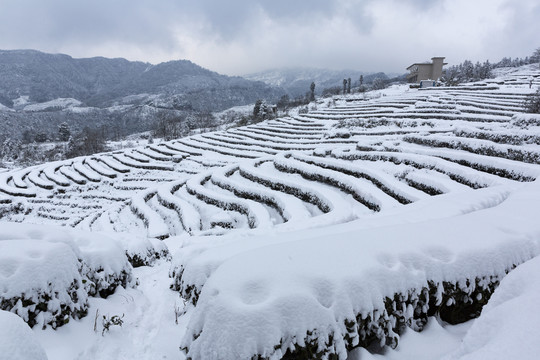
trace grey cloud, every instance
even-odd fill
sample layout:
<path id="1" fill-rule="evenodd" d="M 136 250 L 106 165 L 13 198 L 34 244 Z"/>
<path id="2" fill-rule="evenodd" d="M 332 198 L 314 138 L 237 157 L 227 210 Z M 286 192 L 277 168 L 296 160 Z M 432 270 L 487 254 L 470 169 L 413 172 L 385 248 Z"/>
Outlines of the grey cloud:
<path id="1" fill-rule="evenodd" d="M 273 18 L 277 19 L 282 18 L 293 20 L 317 15 L 326 14 L 332 15 L 338 6 L 339 1 L 312 0 L 304 1 L 276 0 L 268 1 L 258 1 L 259 6 L 268 14 Z"/>
<path id="2" fill-rule="evenodd" d="M 276 23 L 297 22 L 309 24 L 325 18 L 331 18 L 339 10 L 342 0 L 327 1 L 323 0 L 234 0 L 230 1 L 210 0 L 162 0 L 158 1 L 138 0 L 117 0 L 113 1 L 97 0 L 90 1 L 58 0 L 43 1 L 19 0 L 0 0 L 0 28 L 3 34 L 14 33 L 20 39 L 30 43 L 68 41 L 92 41 L 97 42 L 113 39 L 143 43 L 153 43 L 164 46 L 173 46 L 174 40 L 170 30 L 177 22 L 191 22 L 205 25 L 206 32 L 199 35 L 217 37 L 227 42 L 255 30 L 261 10 Z"/>
<path id="3" fill-rule="evenodd" d="M 444 2 L 444 0 L 395 0 L 393 1 L 398 1 L 402 3 L 406 3 L 408 5 L 415 7 L 416 10 L 421 11 L 427 11 L 434 7 L 442 5 Z"/>
<path id="4" fill-rule="evenodd" d="M 193 13 L 197 13 L 201 19 L 205 19 L 210 24 L 213 34 L 225 40 L 232 40 L 238 36 L 242 36 L 250 32 L 256 31 L 257 22 L 261 20 L 258 13 L 262 12 L 273 21 L 279 24 L 297 22 L 300 24 L 311 23 L 326 18 L 331 18 L 339 8 L 339 0 L 330 1 L 320 0 L 299 0 L 295 1 L 285 0 L 237 0 L 224 2 L 212 0 L 202 0 L 188 6 Z"/>
<path id="5" fill-rule="evenodd" d="M 21 0 L 19 1 L 1 1 L 0 6 L 0 29 L 3 35 L 9 34 L 21 43 L 35 44 L 54 43 L 58 44 L 71 42 L 92 43 L 118 39 L 122 41 L 131 41 L 144 44 L 155 43 L 168 47 L 175 43 L 167 25 L 174 21 L 170 7 L 164 6 L 165 2 L 153 2 L 151 7 L 146 8 L 142 5 L 150 4 L 143 1 L 129 1 L 125 0 L 107 1 L 103 0 L 85 1 L 54 0 L 48 1 L 35 1 Z"/>
<path id="6" fill-rule="evenodd" d="M 393 72 L 401 68 L 400 59 L 418 57 L 424 53 L 432 53 L 434 48 L 447 55 L 451 50 L 455 59 L 478 56 L 495 60 L 503 56 L 524 56 L 540 45 L 537 40 L 540 29 L 540 5 L 536 4 L 537 0 L 505 0 L 506 5 L 499 10 L 500 1 L 477 0 L 466 21 L 448 16 L 466 1 L 448 0 L 172 0 L 0 0 L 0 48 L 31 48 L 52 52 L 61 51 L 78 56 L 133 56 L 139 60 L 164 61 L 176 57 L 186 57 L 205 66 L 238 74 L 247 67 L 254 71 L 267 67 L 294 65 L 328 67 L 360 67 L 364 70 L 384 70 L 381 66 L 391 66 L 380 60 L 389 57 L 396 58 Z M 435 13 L 442 21 L 433 20 L 438 30 L 414 38 L 421 30 L 416 19 L 404 17 L 394 11 L 390 15 L 372 10 L 380 4 L 387 9 L 398 7 L 429 21 Z M 491 36 L 484 34 L 474 19 L 482 20 L 484 9 L 500 16 L 501 32 L 496 25 Z M 465 29 L 478 44 L 471 45 L 471 39 L 448 41 L 456 37 L 456 29 Z M 392 21 L 375 34 L 376 21 L 391 15 Z M 270 50 L 266 43 L 280 47 Z M 77 49 L 78 54 L 73 54 L 70 49 Z M 133 53 L 123 55 L 126 49 Z M 119 50 L 109 49 L 117 45 Z M 429 41 L 418 41 L 427 37 Z"/>
<path id="7" fill-rule="evenodd" d="M 230 1 L 210 0 L 162 0 L 158 1 L 138 0 L 95 0 L 91 1 L 57 0 L 42 1 L 30 0 L 0 0 L 0 30 L 4 38 L 0 42 L 0 46 L 12 45 L 19 43 L 34 47 L 45 44 L 61 46 L 75 42 L 92 44 L 114 40 L 122 42 L 173 48 L 178 46 L 171 30 L 178 23 L 189 23 L 203 25 L 197 36 L 231 41 L 251 35 L 256 31 L 261 11 L 278 24 L 286 24 L 290 23 L 308 26 L 326 19 L 330 19 L 338 13 L 345 2 L 350 4 L 351 0 L 336 0 L 332 1 L 318 0 L 234 0 Z M 356 5 L 350 13 L 352 21 L 360 24 L 359 29 L 365 29 L 371 22 L 361 13 L 363 4 L 370 0 L 353 0 Z"/>

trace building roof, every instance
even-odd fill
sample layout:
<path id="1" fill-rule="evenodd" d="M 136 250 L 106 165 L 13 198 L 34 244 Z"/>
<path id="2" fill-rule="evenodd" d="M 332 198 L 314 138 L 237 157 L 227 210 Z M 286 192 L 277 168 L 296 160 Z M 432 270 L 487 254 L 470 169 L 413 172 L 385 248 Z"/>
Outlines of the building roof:
<path id="1" fill-rule="evenodd" d="M 407 70 L 416 65 L 416 66 L 421 65 L 433 65 L 433 62 L 426 61 L 424 62 L 414 63 L 405 69 L 407 69 Z M 444 57 L 435 57 L 431 59 L 441 58 L 444 59 Z M 442 66 L 449 64 L 443 62 Z"/>

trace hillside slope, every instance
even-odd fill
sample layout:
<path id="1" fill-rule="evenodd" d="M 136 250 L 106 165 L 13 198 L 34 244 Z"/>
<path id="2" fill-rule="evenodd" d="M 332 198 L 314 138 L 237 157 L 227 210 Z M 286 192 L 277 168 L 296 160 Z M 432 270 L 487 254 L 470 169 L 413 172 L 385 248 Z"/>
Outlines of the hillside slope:
<path id="1" fill-rule="evenodd" d="M 154 119 L 156 111 L 167 111 L 174 115 L 188 111 L 202 111 L 207 112 L 223 110 L 234 106 L 253 103 L 258 99 L 275 100 L 284 93 L 282 89 L 259 82 L 222 75 L 203 68 L 186 60 L 171 61 L 155 65 L 121 59 L 94 58 L 76 59 L 64 54 L 48 54 L 32 50 L 0 50 L 0 118 L 0 130 L 4 136 L 17 137 L 25 130 L 33 128 L 53 133 L 57 131 L 58 124 L 64 121 L 74 127 L 81 127 L 87 117 L 86 125 L 95 127 L 121 123 L 117 118 L 130 119 L 135 125 L 127 124 L 125 134 L 148 129 Z M 141 111 L 146 105 L 149 109 Z"/>
<path id="2" fill-rule="evenodd" d="M 0 172 L 0 235 L 3 257 L 37 262 L 66 254 L 72 266 L 70 278 L 64 279 L 67 294 L 88 275 L 77 268 L 77 256 L 93 266 L 88 274 L 99 279 L 99 267 L 111 258 L 127 261 L 122 256 L 108 257 L 108 249 L 97 255 L 93 250 L 103 247 L 103 241 L 122 247 L 133 263 L 140 264 L 132 253 L 153 255 L 165 243 L 172 255 L 170 264 L 166 258 L 132 271 L 140 285 L 116 279 L 116 293 L 106 299 L 87 285 L 78 290 L 90 315 L 66 312 L 70 321 L 61 332 L 33 330 L 51 358 L 154 358 L 233 359 L 242 358 L 285 359 L 312 357 L 345 359 L 356 347 L 398 349 L 404 331 L 421 331 L 438 318 L 448 324 L 460 324 L 478 316 L 508 272 L 540 254 L 538 213 L 540 201 L 540 115 L 524 113 L 524 100 L 540 86 L 540 71 L 530 66 L 508 70 L 496 79 L 452 87 L 417 89 L 399 86 L 364 95 L 339 96 L 321 101 L 306 114 L 296 114 L 243 127 L 197 135 L 141 147 Z M 2 304 L 34 325 L 52 307 L 17 304 L 17 293 L 5 291 Z M 125 313 L 124 325 L 109 336 L 92 331 L 93 316 L 99 308 L 111 315 Z M 133 275 L 129 265 L 110 272 L 111 277 Z M 85 343 L 63 341 L 71 336 L 81 336 Z M 40 253 L 27 250 L 41 240 Z M 33 223 L 27 229 L 7 222 Z M 17 240 L 27 241 L 25 247 L 16 247 Z M 533 336 L 526 345 L 537 346 Z M 82 305 L 67 297 L 68 304 Z"/>

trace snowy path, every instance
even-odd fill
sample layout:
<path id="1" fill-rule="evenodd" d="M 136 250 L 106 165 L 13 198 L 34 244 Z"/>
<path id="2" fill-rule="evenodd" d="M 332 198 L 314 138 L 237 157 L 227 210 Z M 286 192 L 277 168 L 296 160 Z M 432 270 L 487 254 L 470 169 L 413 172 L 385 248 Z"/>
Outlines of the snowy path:
<path id="1" fill-rule="evenodd" d="M 90 303 L 89 315 L 80 321 L 74 321 L 56 331 L 33 329 L 46 351 L 49 359 L 98 360 L 126 360 L 185 359 L 179 348 L 179 343 L 185 331 L 187 316 L 179 317 L 179 325 L 175 324 L 175 306 L 182 310 L 183 305 L 177 293 L 169 289 L 170 281 L 168 277 L 168 271 L 170 263 L 162 260 L 152 267 L 141 267 L 134 270 L 134 275 L 139 279 L 140 283 L 136 289 L 118 289 L 116 293 L 106 299 L 92 299 Z M 124 314 L 122 327 L 113 326 L 110 331 L 102 336 L 101 318 L 103 314 L 110 316 Z M 98 332 L 93 331 L 95 315 L 99 308 Z"/>

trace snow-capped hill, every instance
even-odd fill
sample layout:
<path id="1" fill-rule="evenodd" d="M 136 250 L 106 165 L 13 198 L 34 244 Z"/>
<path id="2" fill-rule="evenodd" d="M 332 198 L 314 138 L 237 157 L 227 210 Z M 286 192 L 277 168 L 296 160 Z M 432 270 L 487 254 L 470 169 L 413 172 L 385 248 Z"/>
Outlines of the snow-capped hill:
<path id="1" fill-rule="evenodd" d="M 15 111 L 15 110 L 8 107 L 0 103 L 0 111 L 4 111 L 7 112 L 11 111 L 11 112 Z"/>
<path id="2" fill-rule="evenodd" d="M 492 73 L 495 78 L 501 78 L 499 77 L 509 76 L 513 74 L 526 75 L 529 73 L 529 75 L 535 75 L 540 69 L 540 64 L 535 63 L 533 64 L 526 65 L 519 67 L 503 67 L 492 69 Z"/>
<path id="3" fill-rule="evenodd" d="M 246 80 L 241 78 L 221 75 L 201 67 L 187 60 L 171 61 L 155 65 L 139 62 L 133 62 L 123 59 L 108 59 L 102 57 L 75 59 L 67 55 L 42 53 L 37 51 L 1 51 L 0 56 L 0 76 L 3 80 L 0 84 L 0 99 L 3 104 L 9 107 L 13 105 L 15 100 L 22 97 L 33 103 L 42 103 L 60 98 L 73 98 L 92 106 L 105 107 L 123 97 L 145 93 L 152 94 L 177 94 L 205 90 L 212 90 L 215 97 L 227 96 L 226 90 L 236 91 L 237 101 L 240 96 L 252 103 L 259 97 L 274 98 L 279 94 L 279 89 L 275 89 L 265 84 Z"/>
<path id="4" fill-rule="evenodd" d="M 23 110 L 31 112 L 42 111 L 50 111 L 61 110 L 81 106 L 82 102 L 78 100 L 71 98 L 59 98 L 53 100 L 41 103 L 37 103 L 24 106 Z"/>
<path id="5" fill-rule="evenodd" d="M 63 110 L 77 107 L 76 100 L 88 107 L 103 109 L 128 101 L 134 107 L 122 115 L 131 120 L 125 122 L 123 132 L 128 134 L 148 130 L 154 125 L 150 118 L 139 117 L 136 107 L 143 105 L 155 106 L 156 111 L 167 112 L 172 116 L 184 115 L 188 112 L 208 112 L 224 110 L 233 106 L 251 104 L 258 99 L 276 100 L 284 94 L 284 90 L 259 82 L 218 74 L 186 60 L 171 61 L 155 65 L 141 62 L 133 62 L 123 59 L 109 59 L 100 57 L 76 59 L 67 55 L 42 53 L 38 51 L 25 50 L 21 51 L 0 51 L 0 105 L 17 111 L 2 111 L 7 120 L 0 123 L 0 133 L 12 138 L 20 137 L 27 128 L 39 129 L 44 132 L 56 133 L 58 123 L 67 122 L 70 127 L 83 127 L 91 123 L 96 127 L 104 125 L 109 126 L 119 118 L 104 109 L 92 119 L 89 109 L 73 111 L 74 117 L 66 117 Z M 25 126 L 12 126 L 13 122 Z M 47 114 L 39 113 L 46 110 Z"/>

